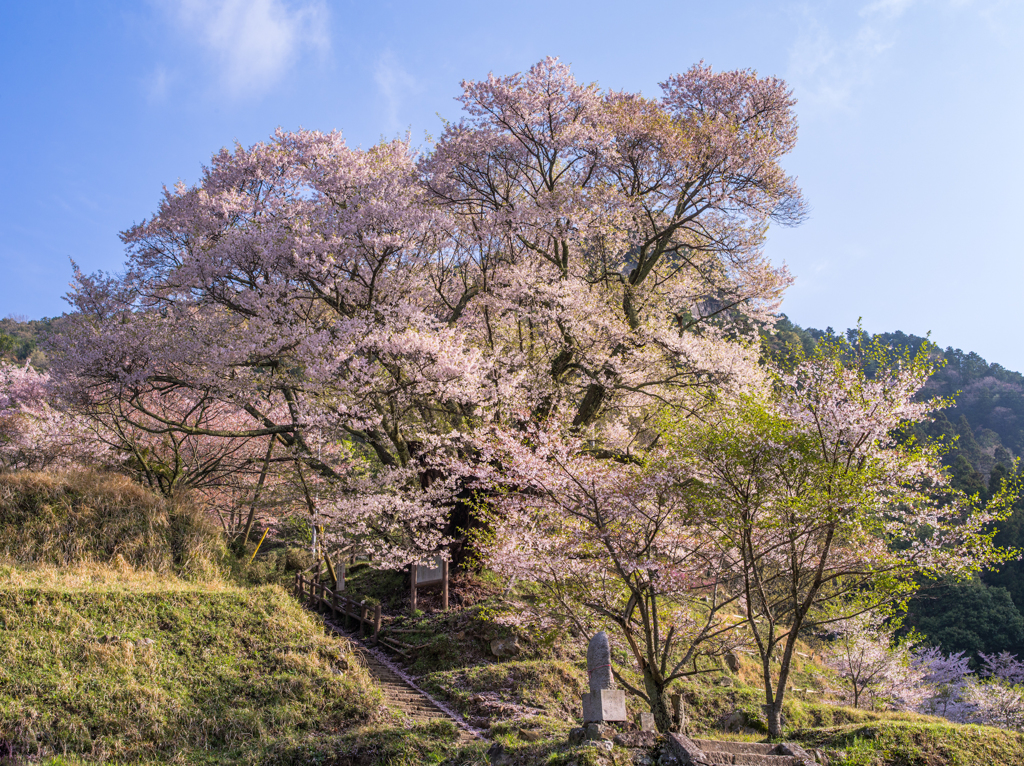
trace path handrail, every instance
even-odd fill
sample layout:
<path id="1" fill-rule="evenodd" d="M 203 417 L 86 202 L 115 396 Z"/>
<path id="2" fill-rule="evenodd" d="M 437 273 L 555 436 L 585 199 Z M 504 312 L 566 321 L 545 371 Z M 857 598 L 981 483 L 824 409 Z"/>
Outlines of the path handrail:
<path id="1" fill-rule="evenodd" d="M 367 605 L 365 600 L 358 601 L 345 595 L 336 589 L 331 589 L 318 580 L 310 579 L 305 576 L 305 571 L 296 572 L 295 583 L 296 597 L 300 599 L 306 598 L 312 607 L 320 607 L 331 611 L 335 618 L 342 616 L 346 622 L 350 619 L 357 620 L 360 632 L 364 637 L 372 629 L 372 641 L 380 642 L 381 618 L 381 604 Z"/>

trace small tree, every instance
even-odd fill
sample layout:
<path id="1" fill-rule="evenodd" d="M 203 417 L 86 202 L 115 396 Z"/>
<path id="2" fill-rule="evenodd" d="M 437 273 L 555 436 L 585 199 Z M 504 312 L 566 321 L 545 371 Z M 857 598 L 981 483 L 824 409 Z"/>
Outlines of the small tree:
<path id="1" fill-rule="evenodd" d="M 28 364 L 16 366 L 0 361 L 0 469 L 14 470 L 18 469 L 39 470 L 50 468 L 62 468 L 94 462 L 105 452 L 105 446 L 96 442 L 86 422 L 58 405 L 48 373 L 37 372 Z"/>
<path id="2" fill-rule="evenodd" d="M 899 698 L 902 686 L 907 682 L 912 659 L 910 642 L 905 640 L 894 643 L 892 633 L 878 616 L 869 611 L 854 617 L 844 617 L 831 625 L 836 634 L 825 650 L 825 664 L 837 672 L 849 685 L 854 708 L 860 707 L 862 702 L 893 704 Z"/>
<path id="3" fill-rule="evenodd" d="M 548 429 L 532 429 L 525 443 L 521 433 L 499 433 L 486 449 L 492 464 L 503 466 L 492 478 L 504 491 L 485 512 L 491 531 L 480 547 L 489 565 L 504 576 L 536 583 L 536 589 L 517 603 L 517 619 L 524 624 L 555 620 L 572 623 L 580 634 L 589 634 L 597 623 L 611 623 L 642 676 L 642 689 L 631 684 L 617 670 L 614 675 L 625 687 L 648 703 L 660 731 L 668 731 L 671 723 L 666 691 L 675 680 L 703 672 L 698 659 L 726 652 L 737 621 L 728 609 L 739 597 L 734 585 L 723 580 L 731 568 L 711 543 L 698 518 L 684 506 L 681 488 L 662 453 L 653 450 L 646 459 L 608 460 L 589 453 L 582 438 L 566 437 L 550 423 Z"/>
<path id="4" fill-rule="evenodd" d="M 736 552 L 747 627 L 762 662 L 769 735 L 780 737 L 782 704 L 797 640 L 803 630 L 835 620 L 838 615 L 822 616 L 823 611 L 851 604 L 848 618 L 868 608 L 903 602 L 916 586 L 919 574 L 963 576 L 1006 559 L 1011 554 L 992 545 L 991 522 L 1007 515 L 1012 489 L 1006 486 L 983 511 L 950 486 L 935 448 L 899 438 L 901 425 L 923 419 L 938 402 L 917 400 L 917 394 L 933 368 L 925 347 L 913 358 L 899 356 L 876 343 L 857 349 L 842 343 L 822 343 L 815 357 L 798 365 L 792 374 L 778 374 L 773 392 L 725 402 L 714 417 L 679 422 L 671 441 L 682 474 L 695 477 L 689 491 L 690 505 L 716 533 L 720 550 Z"/>

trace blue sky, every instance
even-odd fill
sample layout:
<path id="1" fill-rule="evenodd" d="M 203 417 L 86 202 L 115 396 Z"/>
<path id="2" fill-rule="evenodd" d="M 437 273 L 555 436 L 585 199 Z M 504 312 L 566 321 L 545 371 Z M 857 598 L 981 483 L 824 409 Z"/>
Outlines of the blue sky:
<path id="1" fill-rule="evenodd" d="M 932 333 L 937 343 L 973 350 L 1012 369 L 1024 370 L 1021 299 L 1024 271 L 1020 233 L 1024 215 L 1024 3 L 1019 0 L 899 0 L 827 2 L 557 2 L 332 2 L 325 0 L 42 1 L 4 4 L 0 10 L 0 176 L 0 313 L 34 318 L 62 313 L 72 257 L 87 271 L 120 269 L 124 255 L 117 233 L 154 212 L 163 184 L 197 180 L 201 166 L 220 146 L 263 140 L 278 126 L 342 130 L 351 144 L 365 145 L 411 130 L 416 140 L 458 115 L 459 80 L 520 71 L 548 54 L 571 63 L 578 78 L 610 88 L 658 93 L 658 82 L 702 59 L 718 69 L 751 68 L 787 79 L 799 100 L 800 142 L 786 166 L 800 178 L 812 215 L 800 228 L 771 230 L 767 252 L 797 275 L 783 308 L 799 325 L 846 328 L 862 317 L 866 330 Z"/>

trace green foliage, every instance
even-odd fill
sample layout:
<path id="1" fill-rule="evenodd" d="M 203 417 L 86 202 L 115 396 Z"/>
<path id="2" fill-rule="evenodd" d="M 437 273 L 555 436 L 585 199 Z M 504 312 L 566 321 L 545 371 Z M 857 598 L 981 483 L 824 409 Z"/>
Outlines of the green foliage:
<path id="1" fill-rule="evenodd" d="M 30 358 L 33 367 L 40 370 L 48 369 L 49 364 L 46 354 L 42 349 L 47 339 L 53 332 L 59 320 L 47 318 L 32 321 L 26 318 L 9 316 L 0 320 L 0 358 L 9 362 L 24 362 Z"/>
<path id="2" fill-rule="evenodd" d="M 923 592 L 912 604 L 906 620 L 906 626 L 915 629 L 927 637 L 928 642 L 940 646 L 945 653 L 964 651 L 976 661 L 979 652 L 992 653 L 1008 651 L 1019 655 L 1024 649 L 1024 618 L 1004 588 L 986 586 L 978 581 L 960 584 L 953 583 Z"/>
<path id="3" fill-rule="evenodd" d="M 299 547 L 311 545 L 313 530 L 309 517 L 305 514 L 289 514 L 279 521 L 276 537 L 285 542 Z"/>
<path id="4" fill-rule="evenodd" d="M 367 726 L 342 735 L 294 737 L 274 743 L 265 750 L 258 762 L 263 766 L 348 766 L 352 764 L 379 764 L 391 766 L 426 766 L 430 764 L 449 766 L 482 766 L 488 763 L 485 753 L 487 743 L 460 744 L 457 729 L 451 721 L 441 719 L 409 726 Z"/>
<path id="5" fill-rule="evenodd" d="M 544 715 L 571 722 L 579 716 L 581 695 L 588 690 L 586 672 L 579 665 L 557 660 L 512 661 L 430 673 L 422 677 L 420 682 L 427 690 L 448 702 L 463 715 L 473 717 L 515 718 L 521 715 L 524 708 L 541 711 Z"/>
<path id="6" fill-rule="evenodd" d="M 909 721 L 878 721 L 867 724 L 850 725 L 832 729 L 797 731 L 793 737 L 806 746 L 822 748 L 837 763 L 854 766 L 1016 766 L 1024 761 L 1024 734 L 977 726 L 961 726 L 945 723 Z"/>

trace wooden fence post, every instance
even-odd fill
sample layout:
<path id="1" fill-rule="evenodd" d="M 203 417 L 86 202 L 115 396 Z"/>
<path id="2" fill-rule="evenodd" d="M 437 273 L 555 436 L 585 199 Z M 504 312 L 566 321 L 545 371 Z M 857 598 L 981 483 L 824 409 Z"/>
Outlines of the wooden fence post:
<path id="1" fill-rule="evenodd" d="M 336 587 L 332 592 L 331 597 L 331 607 L 332 615 L 333 619 L 337 620 L 338 602 L 338 591 Z"/>
<path id="2" fill-rule="evenodd" d="M 442 607 L 443 611 L 448 611 L 449 607 L 449 563 L 447 560 L 443 560 L 441 565 L 442 571 Z"/>
<path id="3" fill-rule="evenodd" d="M 410 589 L 411 593 L 411 612 L 415 612 L 417 609 L 417 570 L 418 568 L 416 564 L 410 564 L 410 579 L 411 585 Z"/>
<path id="4" fill-rule="evenodd" d="M 360 637 L 365 637 L 367 632 L 366 630 L 367 616 L 367 608 L 365 599 L 359 603 L 360 611 L 360 624 L 359 629 L 360 633 Z"/>
<path id="5" fill-rule="evenodd" d="M 373 640 L 375 644 L 377 643 L 381 624 L 381 606 L 379 603 L 375 605 L 374 612 L 374 621 Z"/>

